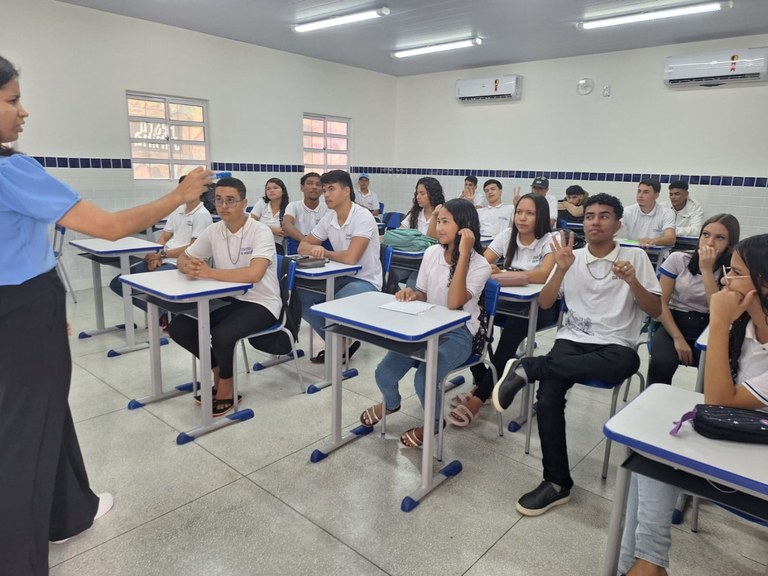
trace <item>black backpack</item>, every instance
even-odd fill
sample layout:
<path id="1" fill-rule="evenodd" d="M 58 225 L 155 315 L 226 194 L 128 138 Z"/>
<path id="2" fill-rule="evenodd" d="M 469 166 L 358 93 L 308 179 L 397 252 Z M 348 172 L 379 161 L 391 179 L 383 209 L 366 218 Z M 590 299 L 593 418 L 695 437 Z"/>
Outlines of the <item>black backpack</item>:
<path id="1" fill-rule="evenodd" d="M 298 293 L 295 287 L 289 298 L 288 275 L 291 264 L 296 265 L 290 258 L 279 256 L 278 261 L 278 274 L 282 305 L 280 316 L 277 320 L 281 322 L 285 314 L 286 321 L 285 325 L 292 335 L 294 342 L 298 342 L 298 337 L 302 316 L 301 304 Z M 291 341 L 285 332 L 278 332 L 250 338 L 249 343 L 255 348 L 268 354 L 285 355 L 292 351 Z"/>

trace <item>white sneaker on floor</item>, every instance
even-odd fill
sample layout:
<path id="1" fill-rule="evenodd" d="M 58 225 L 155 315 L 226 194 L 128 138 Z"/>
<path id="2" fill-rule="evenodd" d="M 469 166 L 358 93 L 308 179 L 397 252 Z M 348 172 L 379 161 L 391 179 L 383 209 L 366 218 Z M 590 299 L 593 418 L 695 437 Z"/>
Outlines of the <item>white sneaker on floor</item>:
<path id="1" fill-rule="evenodd" d="M 96 513 L 94 517 L 94 521 L 99 519 L 109 512 L 112 508 L 114 504 L 114 496 L 110 493 L 102 493 L 98 495 L 99 500 L 99 504 Z M 54 544 L 61 544 L 66 542 L 71 538 L 65 538 L 65 539 L 54 541 L 51 542 Z"/>

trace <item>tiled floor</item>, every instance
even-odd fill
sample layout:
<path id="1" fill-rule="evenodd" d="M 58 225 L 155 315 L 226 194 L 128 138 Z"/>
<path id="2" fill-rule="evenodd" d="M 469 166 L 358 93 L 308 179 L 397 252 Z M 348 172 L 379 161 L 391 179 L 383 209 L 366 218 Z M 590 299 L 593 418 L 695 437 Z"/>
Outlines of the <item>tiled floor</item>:
<path id="1" fill-rule="evenodd" d="M 524 431 L 498 437 L 493 408 L 484 406 L 481 419 L 465 430 L 447 429 L 446 460 L 461 459 L 464 471 L 444 484 L 410 514 L 399 511 L 400 500 L 419 484 L 420 451 L 401 448 L 398 433 L 421 420 L 421 409 L 409 379 L 401 387 L 408 396 L 400 413 L 389 418 L 386 439 L 376 432 L 348 446 L 316 465 L 309 462 L 311 450 L 325 442 L 330 428 L 330 391 L 301 396 L 290 363 L 240 377 L 245 406 L 254 409 L 254 419 L 222 429 L 184 446 L 175 445 L 176 433 L 197 423 L 199 409 L 189 397 L 180 397 L 134 411 L 125 409 L 129 399 L 146 394 L 149 386 L 149 352 L 145 350 L 108 360 L 105 351 L 122 341 L 117 333 L 71 341 L 74 369 L 70 399 L 93 489 L 115 494 L 115 508 L 84 534 L 49 549 L 52 576 L 155 575 L 422 575 L 523 575 L 598 574 L 601 567 L 612 500 L 616 453 L 606 482 L 599 479 L 604 446 L 601 427 L 609 411 L 609 392 L 577 386 L 571 391 L 567 413 L 569 449 L 576 486 L 571 502 L 538 518 L 523 518 L 514 511 L 515 499 L 539 483 L 541 472 L 540 447 L 535 431 L 530 455 L 524 455 Z M 675 528 L 670 575 L 765 574 L 768 555 L 765 531 L 711 506 L 703 507 L 699 534 L 692 534 L 686 524 Z M 365 345 L 353 360 L 361 375 L 345 383 L 343 425 L 352 427 L 363 409 L 379 399 L 372 372 L 382 352 Z M 164 379 L 171 384 L 190 380 L 190 357 L 173 343 L 163 348 Z M 79 304 L 68 303 L 75 333 L 95 326 L 92 291 L 77 292 Z M 107 322 L 120 322 L 122 309 L 118 298 L 106 294 Z M 683 368 L 675 384 L 692 388 L 696 371 Z M 307 380 L 318 379 L 322 370 L 302 359 Z M 542 334 L 536 352 L 543 353 L 550 347 L 552 334 Z M 251 363 L 260 355 L 249 349 Z M 507 415 L 517 413 L 519 399 Z"/>

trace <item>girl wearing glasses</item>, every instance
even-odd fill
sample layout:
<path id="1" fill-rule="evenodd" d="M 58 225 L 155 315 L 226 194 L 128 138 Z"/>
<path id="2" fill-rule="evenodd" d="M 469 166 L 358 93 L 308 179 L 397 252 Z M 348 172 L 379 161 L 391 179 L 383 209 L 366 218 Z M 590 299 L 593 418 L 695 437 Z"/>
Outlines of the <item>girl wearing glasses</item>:
<path id="1" fill-rule="evenodd" d="M 659 268 L 659 280 L 662 290 L 662 313 L 658 319 L 662 323 L 651 339 L 651 354 L 647 382 L 670 384 L 679 365 L 694 366 L 698 364 L 699 352 L 694 345 L 697 338 L 709 323 L 709 301 L 712 295 L 718 291 L 718 281 L 722 273 L 722 266 L 729 262 L 733 248 L 739 241 L 740 228 L 737 219 L 729 214 L 718 214 L 708 219 L 701 228 L 697 250 L 690 252 L 683 251 L 672 253 Z"/>
<path id="2" fill-rule="evenodd" d="M 730 267 L 726 267 L 721 283 L 725 288 L 710 297 L 710 320 L 704 380 L 704 402 L 710 404 L 768 411 L 768 233 L 744 239 L 734 248 Z M 619 565 L 619 572 L 628 576 L 666 576 L 669 563 L 668 553 L 671 545 L 671 517 L 679 492 L 677 488 L 633 473 L 631 477 Z"/>
<path id="3" fill-rule="evenodd" d="M 256 204 L 251 212 L 251 216 L 255 219 L 267 225 L 273 233 L 276 249 L 278 254 L 284 254 L 284 241 L 285 233 L 282 227 L 285 211 L 289 203 L 289 196 L 286 186 L 282 180 L 278 178 L 270 178 L 265 185 L 265 194 Z"/>

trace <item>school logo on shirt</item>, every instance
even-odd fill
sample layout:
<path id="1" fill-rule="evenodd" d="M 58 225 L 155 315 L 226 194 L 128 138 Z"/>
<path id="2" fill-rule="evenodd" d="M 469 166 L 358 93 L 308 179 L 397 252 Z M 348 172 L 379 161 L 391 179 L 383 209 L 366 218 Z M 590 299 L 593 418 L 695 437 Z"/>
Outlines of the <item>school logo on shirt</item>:
<path id="1" fill-rule="evenodd" d="M 352 235 L 351 233 L 347 233 L 345 234 L 345 238 L 347 241 L 351 241 L 352 237 Z"/>
<path id="2" fill-rule="evenodd" d="M 251 247 L 242 247 L 240 253 L 241 256 L 250 255 L 253 253 L 253 248 Z"/>

